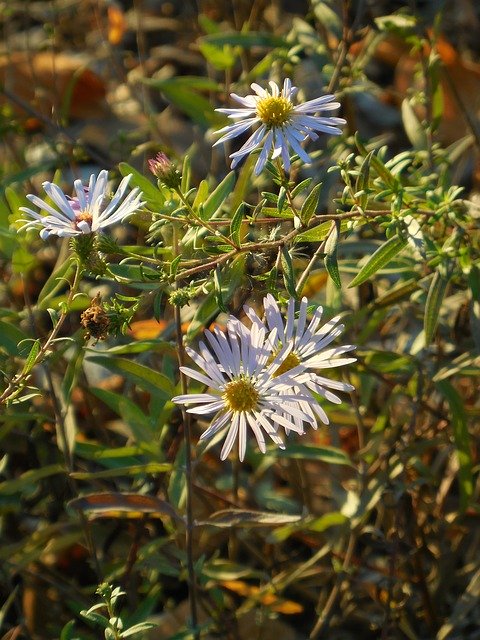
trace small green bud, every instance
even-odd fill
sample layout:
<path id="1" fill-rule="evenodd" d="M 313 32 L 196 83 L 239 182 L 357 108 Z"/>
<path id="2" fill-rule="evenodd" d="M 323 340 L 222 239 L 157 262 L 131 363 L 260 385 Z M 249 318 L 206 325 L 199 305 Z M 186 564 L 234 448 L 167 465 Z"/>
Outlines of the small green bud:
<path id="1" fill-rule="evenodd" d="M 195 295 L 194 291 L 190 288 L 182 288 L 174 290 L 170 293 L 169 298 L 169 302 L 172 306 L 176 306 L 181 307 L 187 305 L 194 296 Z"/>

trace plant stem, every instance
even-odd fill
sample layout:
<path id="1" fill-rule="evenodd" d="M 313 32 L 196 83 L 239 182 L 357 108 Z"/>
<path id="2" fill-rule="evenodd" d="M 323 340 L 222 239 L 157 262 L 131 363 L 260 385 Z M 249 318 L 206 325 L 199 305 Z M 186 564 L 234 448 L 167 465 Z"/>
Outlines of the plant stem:
<path id="1" fill-rule="evenodd" d="M 193 507 L 193 486 L 191 444 L 191 417 L 182 404 L 181 412 L 184 429 L 185 455 L 186 499 L 186 546 L 190 612 L 191 623 L 194 640 L 199 640 L 200 634 L 197 628 L 198 617 L 197 612 L 197 588 L 194 564 L 194 553 L 193 536 L 194 530 Z M 174 318 L 176 331 L 178 362 L 180 368 L 185 365 L 185 350 L 182 337 L 180 306 L 174 305 Z M 177 227 L 173 224 L 173 242 L 174 254 L 178 255 L 179 248 Z M 188 393 L 187 376 L 180 370 L 180 382 L 183 395 Z M 174 285 L 178 288 L 178 282 Z"/>
<path id="2" fill-rule="evenodd" d="M 235 249 L 238 249 L 238 246 L 229 238 L 223 234 L 213 228 L 208 221 L 202 220 L 196 213 L 180 189 L 178 187 L 175 191 L 184 205 L 187 209 L 191 217 L 199 225 L 211 232 L 214 236 L 221 237 L 224 241 Z"/>
<path id="3" fill-rule="evenodd" d="M 68 311 L 71 303 L 77 291 L 83 269 L 81 265 L 77 262 L 77 267 L 72 285 L 71 286 L 65 309 L 61 314 L 55 326 L 47 339 L 39 351 L 33 362 L 27 371 L 23 371 L 10 381 L 7 387 L 0 397 L 0 404 L 5 403 L 9 400 L 12 400 L 20 394 L 31 374 L 32 369 L 42 361 L 59 332 L 68 315 Z"/>

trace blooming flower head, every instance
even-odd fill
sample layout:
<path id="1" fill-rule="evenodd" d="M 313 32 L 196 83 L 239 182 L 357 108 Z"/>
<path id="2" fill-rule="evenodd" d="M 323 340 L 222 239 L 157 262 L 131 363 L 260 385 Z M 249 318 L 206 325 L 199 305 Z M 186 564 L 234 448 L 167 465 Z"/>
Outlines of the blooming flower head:
<path id="1" fill-rule="evenodd" d="M 232 160 L 231 167 L 233 168 L 246 156 L 256 149 L 261 149 L 254 171 L 257 176 L 262 170 L 270 153 L 273 160 L 281 155 L 285 169 L 289 171 L 290 165 L 289 146 L 307 164 L 312 161 L 301 145 L 307 138 L 316 141 L 319 132 L 335 135 L 342 134 L 339 126 L 347 123 L 343 118 L 314 115 L 320 111 L 330 111 L 341 107 L 333 95 L 327 95 L 299 104 L 294 105 L 294 99 L 297 89 L 292 84 L 290 79 L 284 79 L 282 91 L 275 82 L 269 81 L 270 92 L 255 83 L 250 85 L 256 95 L 249 95 L 242 97 L 232 93 L 231 97 L 242 106 L 241 108 L 225 109 L 216 109 L 220 112 L 227 114 L 229 118 L 238 121 L 221 129 L 216 133 L 223 134 L 214 146 L 236 137 L 251 128 L 255 128 L 254 132 L 239 150 L 229 155 Z"/>
<path id="2" fill-rule="evenodd" d="M 264 298 L 265 324 L 250 307 L 245 307 L 245 311 L 254 325 L 267 327 L 275 337 L 275 343 L 273 354 L 288 347 L 288 356 L 279 367 L 277 373 L 288 373 L 290 369 L 302 367 L 304 373 L 295 376 L 295 385 L 292 391 L 300 395 L 299 406 L 306 413 L 310 415 L 314 414 L 325 424 L 329 424 L 329 419 L 323 408 L 317 403 L 306 403 L 304 397 L 314 393 L 335 404 L 341 403 L 341 399 L 330 390 L 349 392 L 355 389 L 352 385 L 327 378 L 318 374 L 318 370 L 333 368 L 346 365 L 357 360 L 353 357 L 344 357 L 344 354 L 354 349 L 355 345 L 345 345 L 331 348 L 330 344 L 344 331 L 344 325 L 339 323 L 339 316 L 335 317 L 325 324 L 320 326 L 323 311 L 322 307 L 318 307 L 307 326 L 307 297 L 301 300 L 297 321 L 295 317 L 295 299 L 290 299 L 287 306 L 287 315 L 285 321 L 273 296 L 269 294 Z"/>
<path id="3" fill-rule="evenodd" d="M 249 330 L 231 315 L 227 323 L 227 335 L 217 328 L 212 331 L 204 331 L 209 347 L 204 342 L 200 342 L 199 353 L 187 347 L 187 352 L 203 373 L 187 367 L 180 367 L 186 375 L 204 384 L 209 388 L 209 392 L 180 395 L 173 398 L 173 402 L 187 406 L 194 405 L 186 411 L 199 415 L 215 414 L 210 426 L 200 437 L 204 439 L 211 437 L 227 426 L 227 434 L 221 453 L 221 459 L 226 459 L 238 438 L 239 459 L 243 460 L 245 454 L 248 428 L 252 430 L 261 451 L 266 452 L 264 432 L 283 450 L 284 445 L 277 431 L 279 426 L 303 434 L 303 422 L 311 424 L 315 418 L 299 408 L 299 398 L 307 404 L 314 401 L 291 391 L 295 383 L 293 376 L 301 370 L 292 368 L 288 373 L 277 375 L 277 371 L 288 354 L 288 347 L 279 351 L 272 358 L 272 346 L 275 342 L 275 331 L 268 333 L 266 326 L 256 323 Z"/>
<path id="4" fill-rule="evenodd" d="M 88 186 L 83 185 L 81 180 L 74 180 L 75 197 L 66 196 L 59 186 L 47 181 L 42 184 L 44 190 L 57 208 L 52 206 L 37 196 L 29 193 L 26 197 L 47 216 L 24 206 L 19 209 L 27 214 L 34 220 L 30 220 L 20 229 L 40 228 L 40 235 L 43 240 L 52 235 L 57 235 L 61 237 L 72 237 L 89 234 L 100 231 L 109 226 L 122 220 L 133 213 L 145 203 L 141 201 L 141 193 L 138 188 L 134 188 L 125 196 L 128 184 L 132 176 L 129 175 L 123 178 L 117 190 L 111 199 L 108 190 L 108 172 L 104 169 L 96 176 L 91 174 Z"/>

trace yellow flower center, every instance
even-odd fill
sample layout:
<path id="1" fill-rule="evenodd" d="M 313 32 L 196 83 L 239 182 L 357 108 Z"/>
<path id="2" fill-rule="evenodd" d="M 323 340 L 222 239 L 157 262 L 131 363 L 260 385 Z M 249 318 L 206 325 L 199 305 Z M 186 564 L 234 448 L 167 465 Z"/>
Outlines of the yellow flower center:
<path id="1" fill-rule="evenodd" d="M 286 372 L 294 368 L 300 364 L 301 360 L 298 355 L 294 352 L 290 352 L 277 369 L 272 375 L 272 377 L 277 377 Z M 273 362 L 275 355 L 271 359 Z"/>
<path id="2" fill-rule="evenodd" d="M 91 213 L 87 211 L 81 211 L 75 215 L 75 222 L 77 223 L 81 221 L 85 221 L 91 224 L 93 218 Z"/>
<path id="3" fill-rule="evenodd" d="M 256 110 L 258 116 L 269 128 L 276 127 L 280 127 L 287 123 L 293 110 L 294 106 L 290 101 L 283 97 L 278 97 L 270 96 L 257 101 Z"/>
<path id="4" fill-rule="evenodd" d="M 226 385 L 223 397 L 227 406 L 231 411 L 240 412 L 244 411 L 249 412 L 253 410 L 257 406 L 259 395 L 252 382 L 252 381 L 246 378 L 239 378 L 230 382 Z"/>

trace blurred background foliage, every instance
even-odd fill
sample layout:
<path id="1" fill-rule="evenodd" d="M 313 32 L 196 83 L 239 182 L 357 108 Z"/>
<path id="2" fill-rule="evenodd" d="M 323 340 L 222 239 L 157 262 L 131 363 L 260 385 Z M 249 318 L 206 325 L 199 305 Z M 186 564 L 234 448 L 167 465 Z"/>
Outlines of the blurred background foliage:
<path id="1" fill-rule="evenodd" d="M 240 314 L 243 302 L 258 307 L 266 290 L 296 290 L 324 307 L 327 319 L 341 312 L 347 327 L 345 341 L 358 345 L 358 361 L 347 374 L 357 392 L 329 412 L 331 425 L 263 456 L 249 446 L 246 464 L 220 463 L 215 443 L 202 444 L 194 454 L 195 556 L 203 637 L 241 639 L 480 638 L 479 493 L 478 481 L 480 328 L 479 221 L 480 9 L 475 1 L 194 1 L 10 0 L 0 3 L 2 34 L 0 62 L 0 364 L 3 385 L 29 362 L 67 296 L 71 268 L 66 241 L 41 242 L 36 234 L 17 234 L 19 208 L 52 175 L 62 186 L 106 167 L 117 177 L 132 171 L 147 200 L 147 210 L 113 232 L 114 244 L 104 247 L 115 282 L 89 275 L 63 326 L 62 338 L 44 367 L 37 367 L 21 395 L 0 410 L 1 475 L 0 628 L 4 638 L 95 638 L 99 632 L 91 612 L 100 582 L 120 585 L 125 592 L 118 605 L 126 629 L 149 619 L 158 625 L 136 637 L 187 638 L 187 590 L 183 516 L 185 508 L 184 447 L 180 412 L 170 402 L 177 385 L 173 314 L 167 301 L 173 276 L 181 279 L 195 260 L 216 258 L 225 250 L 193 228 L 183 240 L 182 260 L 167 276 L 161 266 L 171 263 L 168 234 L 159 214 L 176 211 L 181 203 L 146 178 L 145 161 L 161 148 L 183 167 L 184 180 L 197 189 L 196 205 L 220 224 L 226 220 L 242 242 L 267 243 L 195 277 L 183 320 L 187 339 L 194 342 L 203 328 L 227 312 Z M 245 94 L 251 81 L 263 81 L 291 76 L 306 99 L 334 91 L 348 123 L 344 137 L 312 145 L 313 165 L 293 167 L 292 180 L 301 185 L 295 199 L 304 226 L 278 259 L 272 244 L 291 230 L 294 213 L 269 172 L 251 181 L 248 164 L 228 177 L 224 149 L 212 149 L 212 131 L 225 122 L 213 109 L 227 102 L 230 90 Z M 86 338 L 79 316 L 100 291 L 120 333 L 96 344 Z M 231 220 L 243 201 L 240 224 Z"/>

